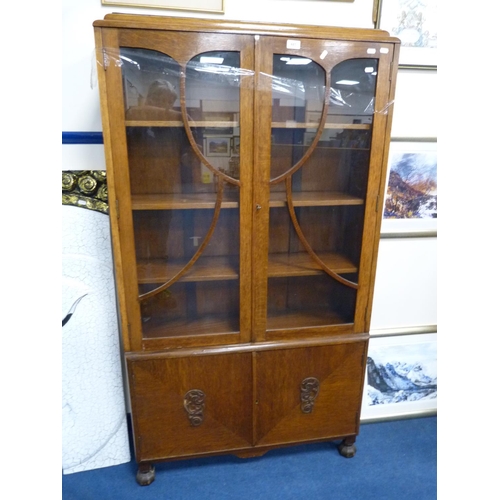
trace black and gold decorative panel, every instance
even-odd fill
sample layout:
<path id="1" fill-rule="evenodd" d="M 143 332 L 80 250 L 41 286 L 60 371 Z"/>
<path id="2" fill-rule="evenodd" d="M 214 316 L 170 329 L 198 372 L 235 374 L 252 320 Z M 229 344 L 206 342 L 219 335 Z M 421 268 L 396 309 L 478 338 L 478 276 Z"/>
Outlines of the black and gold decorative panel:
<path id="1" fill-rule="evenodd" d="M 105 214 L 109 214 L 106 170 L 87 170 L 83 171 L 62 171 L 62 204 L 80 207 L 101 212 Z"/>

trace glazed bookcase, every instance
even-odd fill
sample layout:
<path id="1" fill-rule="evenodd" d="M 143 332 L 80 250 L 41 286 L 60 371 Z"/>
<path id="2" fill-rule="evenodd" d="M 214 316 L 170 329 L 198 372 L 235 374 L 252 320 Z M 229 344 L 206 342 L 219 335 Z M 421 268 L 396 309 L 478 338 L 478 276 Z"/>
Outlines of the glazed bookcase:
<path id="1" fill-rule="evenodd" d="M 341 455 L 353 457 L 359 426 L 395 86 L 399 41 L 380 30 L 352 29 L 110 14 L 94 24 L 116 279 L 139 483 L 144 486 L 154 480 L 154 462 L 227 453 L 245 457 L 261 455 L 274 447 L 309 442 L 338 440 Z"/>

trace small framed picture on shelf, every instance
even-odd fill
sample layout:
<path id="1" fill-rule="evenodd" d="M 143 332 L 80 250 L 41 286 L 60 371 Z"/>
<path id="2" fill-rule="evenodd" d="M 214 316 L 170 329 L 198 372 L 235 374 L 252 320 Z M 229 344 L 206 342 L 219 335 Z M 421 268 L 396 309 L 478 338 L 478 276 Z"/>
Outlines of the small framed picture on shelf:
<path id="1" fill-rule="evenodd" d="M 389 32 L 390 36 L 395 36 L 401 40 L 401 46 L 399 62 L 400 67 L 428 69 L 437 69 L 437 0 L 374 0 L 374 17 L 375 27 Z"/>
<path id="2" fill-rule="evenodd" d="M 437 332 L 428 334 L 411 334 L 383 337 L 372 337 L 369 344 L 365 382 L 361 415 L 362 422 L 416 416 L 430 415 L 437 413 Z"/>
<path id="3" fill-rule="evenodd" d="M 232 154 L 235 155 L 239 155 L 240 153 L 240 136 L 233 136 L 232 141 Z"/>
<path id="4" fill-rule="evenodd" d="M 314 124 L 314 126 L 319 125 L 321 119 L 322 113 L 321 111 L 308 111 L 306 114 L 306 123 L 309 124 Z"/>
<path id="5" fill-rule="evenodd" d="M 205 136 L 205 156 L 210 157 L 216 156 L 218 157 L 231 155 L 231 136 Z"/>
<path id="6" fill-rule="evenodd" d="M 435 139 L 392 139 L 389 150 L 388 175 L 381 232 L 382 237 L 429 236 L 437 236 L 437 143 Z"/>

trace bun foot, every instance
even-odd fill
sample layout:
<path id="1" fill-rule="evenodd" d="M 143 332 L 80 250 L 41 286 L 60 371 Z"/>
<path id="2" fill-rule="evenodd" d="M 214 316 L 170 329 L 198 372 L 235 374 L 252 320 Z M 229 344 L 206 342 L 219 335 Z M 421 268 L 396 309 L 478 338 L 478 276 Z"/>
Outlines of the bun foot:
<path id="1" fill-rule="evenodd" d="M 351 458 L 355 456 L 356 452 L 356 447 L 354 443 L 355 442 L 355 438 L 345 438 L 340 444 L 338 447 L 339 453 L 343 456 L 347 458 Z"/>
<path id="2" fill-rule="evenodd" d="M 140 464 L 136 476 L 136 480 L 138 484 L 142 486 L 146 486 L 150 484 L 154 481 L 155 477 L 155 471 L 154 467 L 150 464 Z"/>

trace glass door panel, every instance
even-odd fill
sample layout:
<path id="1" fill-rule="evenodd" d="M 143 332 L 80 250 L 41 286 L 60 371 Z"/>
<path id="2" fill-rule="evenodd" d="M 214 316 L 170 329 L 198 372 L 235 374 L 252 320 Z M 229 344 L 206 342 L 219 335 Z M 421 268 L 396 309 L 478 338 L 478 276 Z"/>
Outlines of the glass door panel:
<path id="1" fill-rule="evenodd" d="M 202 173 L 201 180 L 203 184 L 212 185 L 217 180 L 212 169 L 225 176 L 225 180 L 231 182 L 240 178 L 239 171 L 240 92 L 240 84 L 241 74 L 239 53 L 230 51 L 219 51 L 200 54 L 190 61 L 187 66 L 186 87 L 186 101 L 193 121 L 191 125 L 192 131 L 199 141 L 199 147 L 205 158 L 206 164 L 202 165 Z M 237 192 L 233 190 L 225 195 L 236 200 Z"/>
<path id="2" fill-rule="evenodd" d="M 273 54 L 273 110 L 271 136 L 269 238 L 268 263 L 267 330 L 272 330 L 352 324 L 354 320 L 368 177 L 377 67 L 377 60 L 357 58 L 325 63 L 315 62 L 313 58 Z M 317 61 L 321 61 L 319 46 Z"/>
<path id="3" fill-rule="evenodd" d="M 271 192 L 284 191 L 284 183 L 274 181 L 286 175 L 292 167 L 302 160 L 319 128 L 319 120 L 325 97 L 325 77 L 323 68 L 309 58 L 284 55 L 274 55 L 273 62 L 272 97 L 272 119 L 271 146 L 272 150 L 271 175 Z"/>
<path id="4" fill-rule="evenodd" d="M 121 53 L 129 166 L 138 285 L 143 337 L 147 339 L 215 334 L 239 333 L 240 262 L 239 241 L 240 213 L 239 150 L 239 52 L 210 52 L 196 56 L 183 65 L 167 55 L 153 50 L 122 48 Z"/>

